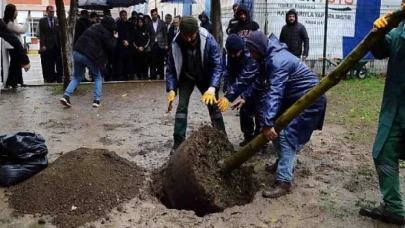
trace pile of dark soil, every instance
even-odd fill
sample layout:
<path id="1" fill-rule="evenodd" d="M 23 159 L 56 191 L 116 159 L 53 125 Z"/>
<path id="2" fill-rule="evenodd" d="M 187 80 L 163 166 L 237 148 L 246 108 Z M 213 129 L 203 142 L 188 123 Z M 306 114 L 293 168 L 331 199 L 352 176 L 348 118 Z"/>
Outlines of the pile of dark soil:
<path id="1" fill-rule="evenodd" d="M 167 199 L 169 207 L 180 209 L 193 210 L 200 216 L 210 213 L 218 212 L 222 211 L 226 208 L 237 205 L 242 205 L 251 202 L 255 194 L 254 181 L 252 177 L 253 167 L 242 166 L 241 168 L 234 170 L 230 173 L 226 174 L 221 173 L 217 162 L 235 153 L 232 145 L 228 140 L 225 134 L 216 129 L 209 126 L 204 126 L 192 133 L 188 139 L 182 143 L 176 152 L 171 158 L 163 175 L 157 173 L 155 182 L 163 182 L 163 191 L 160 195 L 155 193 L 162 201 Z M 163 181 L 159 180 L 160 176 L 164 176 Z M 156 183 L 154 189 L 156 189 Z"/>
<path id="2" fill-rule="evenodd" d="M 32 178 L 18 185 L 11 188 L 10 205 L 18 214 L 37 214 L 54 216 L 53 223 L 59 227 L 75 227 L 91 221 L 97 220 L 106 214 L 110 210 L 118 205 L 135 197 L 138 193 L 143 184 L 144 178 L 144 171 L 134 164 L 112 152 L 101 149 L 95 149 L 81 148 L 63 155 L 56 160 L 46 169 Z"/>

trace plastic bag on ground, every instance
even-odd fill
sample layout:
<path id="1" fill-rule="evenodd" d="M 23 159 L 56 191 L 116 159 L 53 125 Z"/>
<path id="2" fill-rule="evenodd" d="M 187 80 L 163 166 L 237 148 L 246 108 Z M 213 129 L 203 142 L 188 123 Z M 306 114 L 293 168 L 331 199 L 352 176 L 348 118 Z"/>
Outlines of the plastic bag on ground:
<path id="1" fill-rule="evenodd" d="M 47 167 L 48 165 L 47 155 L 48 151 L 44 138 L 39 134 L 24 132 L 20 132 L 15 134 L 9 134 L 0 136 L 0 186 L 8 187 L 19 183 L 35 175 Z"/>

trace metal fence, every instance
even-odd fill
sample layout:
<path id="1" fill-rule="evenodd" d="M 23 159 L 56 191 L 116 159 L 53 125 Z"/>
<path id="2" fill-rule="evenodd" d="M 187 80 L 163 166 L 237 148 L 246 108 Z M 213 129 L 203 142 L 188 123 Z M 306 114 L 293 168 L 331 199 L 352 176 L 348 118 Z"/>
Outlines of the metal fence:
<path id="1" fill-rule="evenodd" d="M 371 2 L 365 5 L 356 5 L 357 1 L 349 0 L 339 0 L 348 4 L 333 4 L 340 1 L 329 0 L 327 15 L 327 26 L 325 26 L 325 11 L 326 5 L 315 1 L 294 1 L 300 3 L 283 3 L 287 1 L 275 0 L 270 3 L 255 1 L 253 8 L 253 18 L 259 25 L 261 30 L 267 35 L 273 33 L 278 37 L 282 28 L 286 23 L 286 13 L 292 8 L 296 9 L 298 16 L 298 21 L 305 26 L 309 37 L 310 43 L 308 60 L 304 61 L 317 73 L 321 75 L 323 63 L 322 59 L 325 50 L 327 60 L 325 65 L 327 73 L 334 69 L 338 58 L 343 58 L 349 54 L 355 47 L 368 33 L 372 28 L 374 20 L 389 11 L 393 11 L 399 8 L 400 0 L 398 4 L 386 4 L 376 5 Z M 387 64 L 387 60 L 375 60 L 370 53 L 365 56 L 364 61 L 369 74 L 379 74 L 385 72 Z M 229 21 L 233 16 L 232 9 L 228 6 L 221 9 L 222 24 L 224 33 Z M 324 42 L 326 36 L 326 43 Z"/>

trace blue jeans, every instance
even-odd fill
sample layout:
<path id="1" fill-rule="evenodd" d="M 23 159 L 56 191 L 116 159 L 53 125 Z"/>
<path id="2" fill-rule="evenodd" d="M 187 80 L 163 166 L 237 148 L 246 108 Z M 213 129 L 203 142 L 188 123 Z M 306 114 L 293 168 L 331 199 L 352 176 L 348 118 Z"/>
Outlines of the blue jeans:
<path id="1" fill-rule="evenodd" d="M 102 88 L 102 80 L 101 76 L 100 67 L 86 56 L 80 53 L 81 52 L 74 51 L 73 53 L 74 65 L 74 77 L 69 84 L 64 94 L 66 96 L 71 96 L 76 88 L 80 83 L 82 79 L 84 76 L 84 71 L 86 67 L 89 69 L 89 73 L 94 77 L 95 86 L 94 84 L 94 100 L 100 101 Z"/>
<path id="2" fill-rule="evenodd" d="M 277 139 L 273 141 L 273 144 L 278 155 L 278 160 L 279 158 L 276 174 L 276 180 L 286 182 L 291 182 L 293 177 L 293 167 L 294 169 L 296 151 L 295 147 L 287 140 L 286 135 L 284 130 L 282 130 L 279 134 Z"/>

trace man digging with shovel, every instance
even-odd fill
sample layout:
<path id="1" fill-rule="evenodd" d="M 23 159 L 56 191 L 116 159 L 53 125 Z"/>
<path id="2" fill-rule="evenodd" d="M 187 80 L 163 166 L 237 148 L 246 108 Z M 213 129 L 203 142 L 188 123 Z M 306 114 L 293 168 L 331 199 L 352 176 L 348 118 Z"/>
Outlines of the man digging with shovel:
<path id="1" fill-rule="evenodd" d="M 197 20 L 191 16 L 183 16 L 179 25 L 180 32 L 173 40 L 171 49 L 169 54 L 166 72 L 166 89 L 168 93 L 169 112 L 178 91 L 179 97 L 179 103 L 176 112 L 174 130 L 174 143 L 170 153 L 172 155 L 181 143 L 185 140 L 186 136 L 188 108 L 190 97 L 196 85 L 203 95 L 201 101 L 207 105 L 213 126 L 217 128 L 225 133 L 225 126 L 222 115 L 216 104 L 221 80 L 222 70 L 221 59 L 218 45 L 213 36 L 204 28 L 199 28 Z"/>
<path id="2" fill-rule="evenodd" d="M 241 100 L 237 101 L 235 105 L 240 106 L 244 105 L 247 100 L 254 99 L 259 114 L 262 131 L 267 140 L 272 141 L 278 155 L 276 163 L 272 166 L 276 174 L 276 180 L 272 187 L 262 192 L 263 197 L 268 198 L 276 198 L 290 193 L 292 190 L 293 168 L 295 163 L 295 157 L 296 151 L 302 148 L 309 140 L 314 130 L 322 128 L 325 113 L 326 103 L 325 94 L 315 103 L 303 112 L 288 125 L 285 129 L 278 133 L 274 129 L 276 119 L 286 110 L 311 89 L 319 83 L 318 77 L 299 59 L 288 52 L 286 45 L 279 42 L 277 38 L 272 34 L 269 39 L 260 31 L 254 31 L 247 37 L 246 44 L 252 58 L 256 60 L 259 65 L 259 73 L 248 89 L 249 93 L 244 93 Z M 229 104 L 228 100 L 221 98 L 218 103 L 220 110 L 224 111 L 228 108 Z"/>
<path id="3" fill-rule="evenodd" d="M 379 43 L 370 49 L 375 58 L 380 59 L 389 58 L 385 86 L 379 120 L 379 125 L 373 149 L 373 157 L 379 180 L 380 190 L 383 196 L 384 203 L 377 207 L 364 207 L 360 209 L 360 214 L 375 219 L 394 224 L 405 225 L 405 212 L 402 201 L 402 197 L 400 188 L 399 167 L 399 159 L 405 159 L 405 73 L 404 69 L 405 59 L 405 21 L 402 21 L 397 28 L 388 33 Z M 387 19 L 393 13 L 387 13 L 385 16 L 381 17 L 374 22 L 374 27 L 379 29 L 387 26 Z M 401 7 L 405 10 L 404 2 Z"/>

